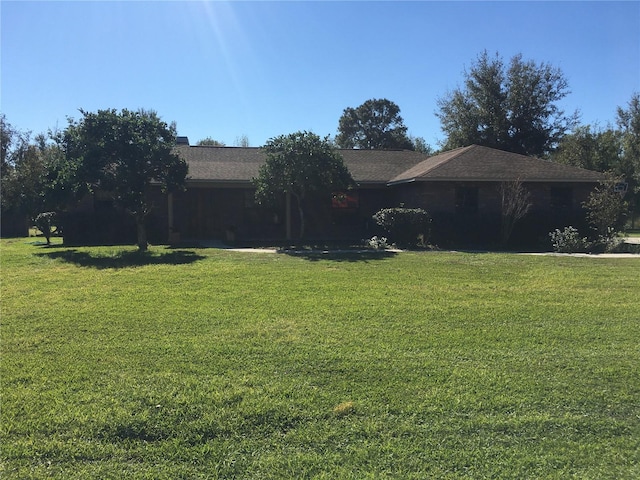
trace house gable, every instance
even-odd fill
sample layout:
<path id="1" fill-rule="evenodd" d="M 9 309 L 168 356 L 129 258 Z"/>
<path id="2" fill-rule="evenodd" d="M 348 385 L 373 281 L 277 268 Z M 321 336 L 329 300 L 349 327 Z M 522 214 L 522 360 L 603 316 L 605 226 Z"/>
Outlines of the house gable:
<path id="1" fill-rule="evenodd" d="M 576 182 L 597 183 L 605 177 L 601 173 L 543 160 L 536 158 L 476 145 L 471 145 L 446 152 L 429 158 L 396 176 L 388 184 L 393 185 L 418 181 L 456 181 L 479 182 L 501 182 L 518 180 L 524 182 Z"/>

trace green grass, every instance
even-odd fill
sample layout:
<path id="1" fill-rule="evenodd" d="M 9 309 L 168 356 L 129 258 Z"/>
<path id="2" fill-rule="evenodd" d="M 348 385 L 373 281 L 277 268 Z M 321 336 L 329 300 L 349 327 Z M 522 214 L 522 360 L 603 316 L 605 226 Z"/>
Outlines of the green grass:
<path id="1" fill-rule="evenodd" d="M 625 479 L 640 478 L 640 259 L 551 257 L 433 252 L 392 254 L 251 254 L 209 249 L 154 247 L 144 256 L 131 247 L 47 248 L 30 239 L 1 241 L 1 478 L 190 478 L 403 478 L 536 478 Z"/>

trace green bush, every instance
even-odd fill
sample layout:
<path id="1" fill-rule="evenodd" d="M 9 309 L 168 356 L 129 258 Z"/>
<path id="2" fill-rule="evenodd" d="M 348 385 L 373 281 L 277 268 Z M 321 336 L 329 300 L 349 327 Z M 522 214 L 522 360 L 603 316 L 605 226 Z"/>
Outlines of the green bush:
<path id="1" fill-rule="evenodd" d="M 411 247 L 418 246 L 425 246 L 428 242 L 430 234 L 430 227 L 432 220 L 428 212 L 420 208 L 415 209 L 399 207 L 383 209 L 372 215 L 375 222 L 380 226 L 389 234 L 390 240 L 398 245 Z"/>

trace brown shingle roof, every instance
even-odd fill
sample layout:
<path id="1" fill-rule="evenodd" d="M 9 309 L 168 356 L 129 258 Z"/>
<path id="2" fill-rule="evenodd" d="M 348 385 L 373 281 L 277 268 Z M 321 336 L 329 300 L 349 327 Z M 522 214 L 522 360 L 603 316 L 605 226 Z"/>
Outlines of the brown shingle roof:
<path id="1" fill-rule="evenodd" d="M 481 146 L 471 145 L 430 157 L 417 152 L 405 150 L 370 150 L 344 149 L 338 150 L 354 179 L 358 184 L 394 184 L 418 181 L 501 181 L 516 180 L 534 182 L 544 181 L 555 182 L 598 182 L 604 178 L 601 173 Z M 178 145 L 175 150 L 189 165 L 188 182 L 214 182 L 248 184 L 259 172 L 259 167 L 266 161 L 266 154 L 259 148 L 198 146 Z"/>
<path id="2" fill-rule="evenodd" d="M 389 183 L 394 184 L 416 181 L 444 181 L 448 180 L 465 181 L 505 181 L 516 180 L 534 182 L 598 182 L 604 178 L 601 173 L 490 148 L 476 145 L 471 145 L 446 152 L 429 158 L 393 178 Z"/>
<path id="3" fill-rule="evenodd" d="M 416 164 L 426 159 L 426 155 L 414 151 L 404 150 L 375 150 L 353 149 L 339 149 L 345 163 L 357 183 L 386 183 L 392 178 L 399 175 Z"/>
<path id="4" fill-rule="evenodd" d="M 205 182 L 213 181 L 246 183 L 258 175 L 259 168 L 265 161 L 265 154 L 258 148 L 223 147 L 201 146 L 177 146 L 174 151 L 180 155 L 188 164 L 189 170 L 187 181 L 196 182 Z"/>
<path id="5" fill-rule="evenodd" d="M 174 149 L 189 165 L 188 181 L 195 182 L 206 182 L 217 181 L 221 182 L 246 183 L 258 175 L 259 167 L 266 161 L 266 154 L 259 148 L 227 147 L 197 146 L 178 146 Z M 345 164 L 357 183 L 376 183 L 385 184 L 390 180 L 426 158 L 423 154 L 406 150 L 360 150 L 344 149 L 339 151 L 343 158 Z"/>

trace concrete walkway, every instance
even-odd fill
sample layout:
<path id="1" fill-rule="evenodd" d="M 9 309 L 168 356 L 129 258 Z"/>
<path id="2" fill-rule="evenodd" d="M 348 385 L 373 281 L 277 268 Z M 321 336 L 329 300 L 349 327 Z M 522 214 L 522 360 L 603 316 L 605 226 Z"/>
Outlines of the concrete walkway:
<path id="1" fill-rule="evenodd" d="M 602 253 L 598 254 L 580 253 L 533 252 L 519 252 L 515 254 L 523 255 L 546 256 L 571 257 L 600 258 L 633 258 L 640 259 L 640 254 L 622 253 Z M 285 252 L 279 248 L 273 247 L 266 248 L 236 247 L 228 246 L 221 242 L 208 242 L 201 245 L 206 248 L 216 248 L 234 252 L 251 253 L 274 253 Z M 287 250 L 286 253 L 295 254 L 312 254 L 347 253 L 365 253 L 370 254 L 378 252 L 381 253 L 400 253 L 404 251 L 400 249 L 390 249 L 382 250 L 366 249 L 343 250 Z M 625 243 L 635 244 L 640 245 L 640 237 L 625 238 Z M 512 252 L 502 252 L 506 254 Z"/>
<path id="2" fill-rule="evenodd" d="M 640 259 L 640 254 L 622 253 L 602 253 L 598 254 L 580 253 L 567 253 L 545 252 L 533 252 L 531 253 L 520 253 L 523 255 L 546 256 L 573 257 L 598 258 L 633 258 Z"/>
<path id="3" fill-rule="evenodd" d="M 536 252 L 518 252 L 514 254 L 521 255 L 546 256 L 571 257 L 600 258 L 633 258 L 640 259 L 640 254 L 622 253 L 603 253 L 599 254 L 577 253 Z M 404 250 L 396 249 L 379 250 L 367 249 L 360 250 L 287 250 L 286 253 L 293 254 L 330 254 L 350 253 L 354 254 L 363 253 L 369 254 L 382 253 L 402 253 Z M 284 251 L 276 248 L 242 248 L 219 246 L 220 245 L 211 248 L 218 248 L 233 252 L 252 253 L 284 253 Z M 511 252 L 499 252 L 502 253 L 513 253 Z"/>

